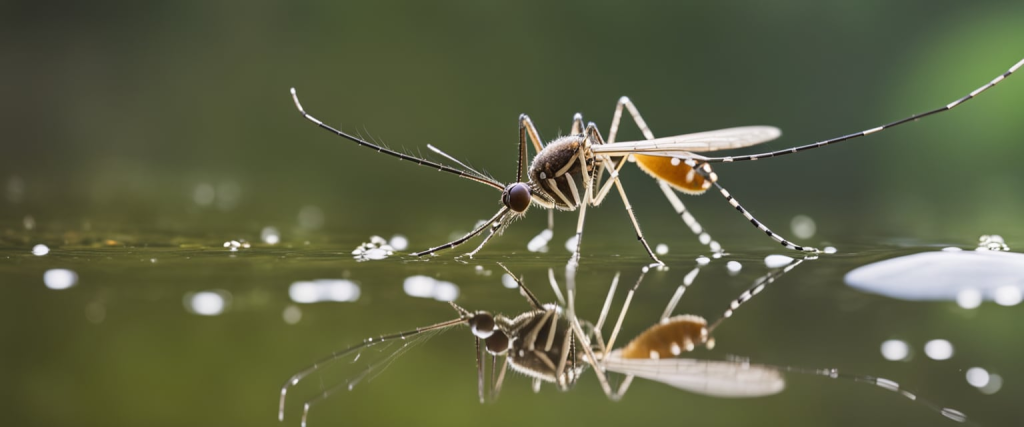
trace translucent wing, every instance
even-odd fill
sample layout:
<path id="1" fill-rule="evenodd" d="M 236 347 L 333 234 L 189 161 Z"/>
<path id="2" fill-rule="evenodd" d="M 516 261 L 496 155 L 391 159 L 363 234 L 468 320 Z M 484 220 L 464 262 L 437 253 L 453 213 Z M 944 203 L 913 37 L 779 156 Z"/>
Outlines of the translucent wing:
<path id="1" fill-rule="evenodd" d="M 736 362 L 677 358 L 661 359 L 622 359 L 619 350 L 615 350 L 602 362 L 607 370 L 663 383 L 684 390 L 699 394 L 716 397 L 756 397 L 772 395 L 781 392 L 786 385 L 779 369 L 768 366 Z"/>
<path id="2" fill-rule="evenodd" d="M 777 128 L 769 126 L 746 126 L 673 136 L 641 141 L 623 142 L 592 146 L 593 151 L 597 153 L 618 156 L 622 156 L 634 153 L 657 156 L 672 157 L 691 152 L 706 152 L 746 147 L 759 144 L 776 139 L 781 135 L 781 131 Z"/>

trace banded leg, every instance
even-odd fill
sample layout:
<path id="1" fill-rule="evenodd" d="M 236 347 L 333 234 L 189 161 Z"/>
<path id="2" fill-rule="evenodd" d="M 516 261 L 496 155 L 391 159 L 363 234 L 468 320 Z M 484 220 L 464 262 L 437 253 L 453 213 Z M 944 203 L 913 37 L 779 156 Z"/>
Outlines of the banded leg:
<path id="1" fill-rule="evenodd" d="M 750 223 L 786 248 L 793 250 L 809 253 L 821 253 L 818 248 L 797 245 L 776 234 L 755 218 L 744 208 L 740 204 L 726 189 L 717 182 L 717 175 L 711 169 L 709 164 L 705 163 L 697 164 L 693 159 L 689 159 L 685 162 L 705 178 L 705 180 L 712 183 L 733 207 L 745 217 Z"/>
<path id="2" fill-rule="evenodd" d="M 761 292 L 769 285 L 805 261 L 807 259 L 799 259 L 787 265 L 781 269 L 770 272 L 757 279 L 752 286 L 741 294 L 729 304 L 729 308 L 725 310 L 720 318 L 718 319 L 707 328 L 710 335 L 724 320 L 731 317 L 735 310 Z M 806 258 L 813 259 L 817 257 Z"/>
<path id="3" fill-rule="evenodd" d="M 732 162 L 754 160 L 791 154 L 865 136 L 928 116 L 950 110 L 982 93 L 1008 77 L 1024 65 L 1024 58 L 1005 72 L 984 85 L 964 96 L 946 105 L 926 112 L 913 115 L 884 125 L 858 132 L 810 144 L 763 153 L 738 156 L 714 157 L 703 158 L 703 161 L 712 162 Z"/>
<path id="4" fill-rule="evenodd" d="M 712 238 L 702 227 L 696 219 L 687 210 L 673 189 L 663 181 L 656 179 L 663 193 L 676 212 L 699 240 L 701 244 L 707 245 L 713 254 L 721 254 L 725 252 L 719 243 Z M 628 110 L 637 126 L 648 140 L 656 138 L 640 114 L 638 110 L 628 97 L 623 96 L 618 100 L 609 132 L 608 143 L 614 143 L 621 120 L 623 107 Z"/>

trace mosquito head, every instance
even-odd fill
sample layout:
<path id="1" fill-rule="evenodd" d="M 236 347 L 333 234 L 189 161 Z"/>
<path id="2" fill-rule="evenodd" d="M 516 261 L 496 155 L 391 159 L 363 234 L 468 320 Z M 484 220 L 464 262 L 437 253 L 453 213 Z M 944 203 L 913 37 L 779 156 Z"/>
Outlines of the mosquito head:
<path id="1" fill-rule="evenodd" d="M 531 190 L 527 184 L 522 182 L 518 182 L 509 185 L 503 190 L 502 199 L 502 203 L 507 207 L 517 213 L 522 213 L 526 211 L 530 205 L 532 199 Z"/>
<path id="2" fill-rule="evenodd" d="M 473 314 L 472 318 L 469 319 L 469 325 L 474 336 L 483 339 L 487 339 L 492 336 L 495 330 L 495 322 L 493 316 L 489 313 L 485 311 L 480 311 Z"/>

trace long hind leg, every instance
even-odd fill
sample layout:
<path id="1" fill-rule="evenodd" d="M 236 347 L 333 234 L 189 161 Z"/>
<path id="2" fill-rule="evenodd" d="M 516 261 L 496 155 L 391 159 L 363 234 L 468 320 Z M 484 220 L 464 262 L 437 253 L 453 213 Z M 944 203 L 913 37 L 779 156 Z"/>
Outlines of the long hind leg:
<path id="1" fill-rule="evenodd" d="M 711 252 L 715 254 L 720 254 L 724 252 L 720 244 L 711 237 L 687 209 L 673 189 L 663 181 L 656 179 L 663 193 L 676 212 L 682 219 L 687 226 L 698 238 L 701 244 L 707 245 Z M 627 109 L 646 139 L 655 139 L 654 135 L 630 99 L 624 96 L 618 100 L 609 132 L 608 143 L 614 143 L 616 138 L 621 119 L 623 107 Z"/>

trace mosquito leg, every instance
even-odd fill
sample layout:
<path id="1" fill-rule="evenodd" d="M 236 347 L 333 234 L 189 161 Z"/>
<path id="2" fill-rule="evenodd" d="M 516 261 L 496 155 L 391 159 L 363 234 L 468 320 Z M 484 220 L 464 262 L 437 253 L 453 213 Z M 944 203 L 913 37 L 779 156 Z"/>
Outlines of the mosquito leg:
<path id="1" fill-rule="evenodd" d="M 613 349 L 615 341 L 621 329 L 621 326 L 635 293 L 643 279 L 647 269 L 643 269 L 637 281 L 628 293 L 621 309 L 619 316 L 613 329 L 608 342 L 605 348 L 605 351 L 602 358 L 607 357 L 609 352 Z"/>
<path id="2" fill-rule="evenodd" d="M 530 305 L 532 309 L 537 310 L 543 309 L 543 306 L 535 296 L 516 275 L 511 272 L 504 264 L 498 262 L 497 264 L 504 269 L 507 274 L 517 283 L 520 293 L 527 301 Z"/>
<path id="3" fill-rule="evenodd" d="M 510 210 L 508 207 L 504 207 L 488 221 L 460 238 L 446 244 L 428 249 L 424 251 L 413 253 L 412 256 L 421 256 L 433 253 L 441 250 L 450 249 L 459 246 L 480 233 L 488 227 L 492 227 L 494 222 L 504 215 Z"/>
<path id="4" fill-rule="evenodd" d="M 943 106 L 932 110 L 910 116 L 884 125 L 858 132 L 810 144 L 763 153 L 749 155 L 705 158 L 709 162 L 730 162 L 754 160 L 791 154 L 821 147 L 865 136 L 932 115 L 951 110 L 994 86 L 1024 66 L 1024 58 L 1005 72 L 1001 74 L 989 82 L 966 95 Z"/>
<path id="5" fill-rule="evenodd" d="M 616 175 L 613 175 L 613 178 L 608 182 L 614 184 L 618 190 L 625 208 L 631 220 L 638 239 L 644 247 L 651 259 L 659 266 L 664 266 L 664 263 L 658 258 L 650 247 L 643 235 L 642 231 L 637 221 L 631 205 L 621 184 Z M 586 130 L 588 137 L 593 143 L 604 144 L 603 139 L 594 123 L 589 123 Z M 587 188 L 588 194 L 591 188 L 588 184 Z M 586 165 L 584 163 L 583 168 L 585 169 Z M 592 200 L 590 203 L 595 204 Z"/>
<path id="6" fill-rule="evenodd" d="M 533 145 L 537 153 L 543 150 L 543 146 L 537 130 L 528 115 L 522 113 L 519 118 L 519 123 L 520 129 L 525 131 Z"/>
<path id="7" fill-rule="evenodd" d="M 584 129 L 583 118 L 581 113 L 576 113 L 573 117 L 571 128 L 571 135 L 577 135 L 582 134 Z"/>
<path id="8" fill-rule="evenodd" d="M 726 189 L 717 182 L 717 175 L 711 169 L 708 163 L 698 164 L 690 158 L 686 163 L 705 178 L 706 182 L 711 182 L 734 208 L 744 216 L 750 223 L 786 248 L 793 250 L 809 253 L 820 253 L 821 251 L 813 247 L 802 246 L 792 243 L 769 229 L 762 223 L 756 219 L 744 208 L 740 204 Z"/>
<path id="9" fill-rule="evenodd" d="M 586 211 L 591 199 L 592 191 L 589 180 L 585 180 L 585 189 L 583 199 L 579 206 L 579 213 L 576 231 L 576 247 L 572 256 L 570 259 L 570 264 L 575 265 L 579 265 L 580 254 L 582 241 L 582 237 L 585 220 Z M 587 173 L 582 174 L 586 177 Z M 582 156 L 580 156 L 582 162 Z M 585 171 L 585 165 L 583 170 Z"/>
<path id="10" fill-rule="evenodd" d="M 559 285 L 558 285 L 553 272 L 553 269 L 549 268 L 548 271 L 549 281 L 552 288 L 560 305 L 565 306 L 566 302 L 560 289 Z"/>
<path id="11" fill-rule="evenodd" d="M 662 321 L 668 318 L 674 310 L 686 290 L 694 282 L 702 266 L 698 265 L 685 276 L 682 284 L 677 289 L 675 293 L 667 305 L 659 320 Z"/>
<path id="12" fill-rule="evenodd" d="M 501 391 L 506 371 L 508 364 L 508 360 L 507 356 L 503 357 L 503 361 L 499 372 L 496 381 L 492 371 L 492 401 L 497 400 Z M 492 358 L 492 368 L 494 363 Z"/>
<path id="13" fill-rule="evenodd" d="M 724 250 L 719 243 L 712 238 L 702 227 L 695 218 L 686 208 L 673 189 L 664 181 L 658 180 L 658 184 L 663 193 L 676 212 L 690 229 L 693 234 L 697 236 L 700 243 L 707 245 L 713 254 L 723 254 Z"/>
<path id="14" fill-rule="evenodd" d="M 475 339 L 477 372 L 478 376 L 478 396 L 481 404 L 485 402 L 485 394 L 484 390 L 485 386 L 485 364 L 484 349 L 480 346 L 480 338 L 474 337 Z"/>
<path id="15" fill-rule="evenodd" d="M 492 222 L 491 228 L 488 234 L 478 246 L 472 251 L 463 255 L 458 256 L 457 258 L 464 256 L 471 258 L 479 251 L 483 248 L 483 247 L 498 231 L 504 224 L 504 217 L 500 217 L 497 221 Z"/>
<path id="16" fill-rule="evenodd" d="M 619 172 L 624 164 L 626 163 L 627 157 L 621 157 L 613 168 L 602 169 L 601 171 L 596 171 L 596 173 L 603 173 L 604 170 L 607 170 L 610 176 L 610 180 L 602 185 L 600 185 L 601 174 L 597 178 L 599 183 L 598 187 L 600 188 L 592 203 L 595 205 L 600 205 L 608 194 L 610 190 L 618 179 Z M 612 162 L 611 157 L 604 156 L 604 160 L 602 161 L 602 165 L 606 162 Z"/>
<path id="17" fill-rule="evenodd" d="M 791 263 L 780 270 L 773 271 L 758 278 L 753 285 L 730 303 L 729 308 L 724 311 L 720 318 L 710 325 L 707 329 L 710 335 L 725 319 L 732 317 L 735 310 L 761 292 L 769 285 L 805 261 L 804 258 Z"/>
<path id="18" fill-rule="evenodd" d="M 684 222 L 697 237 L 701 243 L 708 246 L 712 253 L 717 254 L 723 253 L 721 245 L 707 234 L 694 217 L 687 210 L 672 188 L 662 180 L 656 180 L 663 193 L 678 215 L 680 215 Z M 640 114 L 638 110 L 628 97 L 621 97 L 617 103 L 609 135 L 608 143 L 614 143 L 623 109 L 627 109 L 646 139 L 655 139 L 654 135 Z"/>

